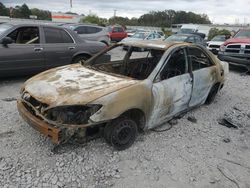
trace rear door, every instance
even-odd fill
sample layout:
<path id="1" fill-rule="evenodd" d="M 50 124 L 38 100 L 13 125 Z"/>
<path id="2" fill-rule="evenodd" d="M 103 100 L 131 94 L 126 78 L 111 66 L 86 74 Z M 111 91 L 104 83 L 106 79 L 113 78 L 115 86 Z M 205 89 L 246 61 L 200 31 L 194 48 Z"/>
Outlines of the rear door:
<path id="1" fill-rule="evenodd" d="M 44 45 L 43 45 L 45 56 L 46 67 L 48 68 L 55 67 L 63 65 L 70 64 L 72 61 L 73 54 L 76 52 L 76 44 L 72 36 L 65 30 L 60 28 L 48 27 L 43 27 L 44 35 Z"/>
<path id="2" fill-rule="evenodd" d="M 40 31 L 39 27 L 33 26 L 27 26 L 23 27 L 19 27 L 11 31 L 7 36 L 13 40 L 13 43 L 8 45 L 7 47 L 0 45 L 0 72 L 1 76 L 9 76 L 16 75 L 31 74 L 39 72 L 45 69 L 45 64 L 44 53 L 43 49 L 41 45 L 41 38 Z"/>
<path id="3" fill-rule="evenodd" d="M 191 65 L 192 71 L 193 81 L 193 85 L 192 96 L 189 105 L 191 107 L 198 105 L 200 105 L 204 103 L 213 85 L 216 81 L 216 73 L 217 75 L 216 67 L 212 60 L 210 58 L 201 48 L 195 47 L 189 47 L 188 50 L 188 58 Z"/>
<path id="4" fill-rule="evenodd" d="M 78 32 L 76 33 L 80 35 L 79 36 L 85 39 L 94 41 L 98 41 L 98 37 L 100 37 L 100 34 L 99 34 L 102 30 L 102 29 L 97 27 L 91 26 L 80 26 L 78 27 L 74 30 Z"/>

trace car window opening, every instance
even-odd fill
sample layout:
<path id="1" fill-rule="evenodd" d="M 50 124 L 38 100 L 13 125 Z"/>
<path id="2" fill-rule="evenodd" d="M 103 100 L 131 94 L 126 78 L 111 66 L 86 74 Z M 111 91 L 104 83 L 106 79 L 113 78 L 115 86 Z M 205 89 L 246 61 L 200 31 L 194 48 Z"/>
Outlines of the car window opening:
<path id="1" fill-rule="evenodd" d="M 170 78 L 184 74 L 188 72 L 188 63 L 185 54 L 184 49 L 180 49 L 173 53 L 172 55 L 163 69 L 160 74 L 160 78 L 161 80 L 165 80 Z"/>
<path id="2" fill-rule="evenodd" d="M 149 76 L 156 66 L 161 59 L 165 51 L 164 50 L 152 49 L 147 49 L 136 47 L 135 47 L 118 46 L 97 58 L 93 60 L 92 64 L 92 68 L 96 69 L 100 71 L 103 71 L 107 73 L 111 73 L 129 77 L 140 80 L 144 80 L 145 79 Z"/>

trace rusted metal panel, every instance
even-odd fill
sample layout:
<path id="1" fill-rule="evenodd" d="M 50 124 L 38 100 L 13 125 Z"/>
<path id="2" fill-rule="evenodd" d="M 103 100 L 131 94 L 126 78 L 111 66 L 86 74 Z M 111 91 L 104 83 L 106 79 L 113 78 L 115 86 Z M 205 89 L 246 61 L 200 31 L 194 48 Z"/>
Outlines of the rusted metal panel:
<path id="1" fill-rule="evenodd" d="M 51 108 L 55 106 L 67 105 L 78 104 L 85 104 L 110 93 L 123 88 L 137 83 L 138 81 L 134 80 L 116 77 L 111 75 L 102 73 L 97 71 L 86 68 L 79 64 L 75 64 L 53 69 L 53 71 L 47 71 L 34 77 L 26 82 L 24 87 L 26 91 L 39 101 L 46 104 Z"/>
<path id="2" fill-rule="evenodd" d="M 19 99 L 17 102 L 17 105 L 19 113 L 26 122 L 35 129 L 37 130 L 44 135 L 50 138 L 51 138 L 52 142 L 56 144 L 59 144 L 60 142 L 59 134 L 61 130 L 58 128 L 53 127 L 48 124 L 42 120 L 37 118 L 38 117 L 33 116 L 25 107 Z"/>

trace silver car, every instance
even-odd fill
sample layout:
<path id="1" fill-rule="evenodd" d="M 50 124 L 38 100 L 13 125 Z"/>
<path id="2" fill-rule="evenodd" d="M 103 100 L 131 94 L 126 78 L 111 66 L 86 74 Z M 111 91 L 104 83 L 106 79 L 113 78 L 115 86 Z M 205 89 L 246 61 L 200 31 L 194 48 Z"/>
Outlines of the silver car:
<path id="1" fill-rule="evenodd" d="M 81 24 L 64 24 L 66 25 L 62 25 L 62 26 L 70 29 L 74 31 L 82 38 L 86 40 L 97 41 L 101 42 L 107 45 L 108 47 L 110 44 L 110 37 L 108 32 L 106 28 L 104 27 L 99 26 L 95 25 Z"/>

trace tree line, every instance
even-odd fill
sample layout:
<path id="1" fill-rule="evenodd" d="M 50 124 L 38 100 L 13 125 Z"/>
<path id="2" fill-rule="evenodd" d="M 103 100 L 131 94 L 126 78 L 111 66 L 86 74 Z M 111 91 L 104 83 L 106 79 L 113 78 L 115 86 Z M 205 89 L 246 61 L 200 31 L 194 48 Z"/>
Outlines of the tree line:
<path id="1" fill-rule="evenodd" d="M 50 11 L 42 10 L 35 8 L 30 9 L 26 4 L 24 4 L 21 6 L 16 6 L 12 8 L 5 7 L 3 4 L 3 3 L 0 2 L 0 16 L 6 16 L 14 18 L 20 18 L 27 19 L 31 18 L 28 16 L 32 15 L 36 15 L 38 20 L 51 20 L 51 13 Z"/>
<path id="2" fill-rule="evenodd" d="M 173 24 L 185 23 L 204 24 L 210 24 L 211 22 L 206 14 L 198 14 L 191 12 L 181 11 L 167 10 L 162 11 L 151 11 L 137 18 L 134 17 L 130 19 L 127 17 L 112 17 L 108 19 L 98 17 L 97 15 L 88 15 L 81 21 L 86 22 L 93 23 L 101 25 L 118 24 L 126 26 L 146 26 L 165 27 L 169 27 Z M 29 19 L 31 15 L 36 15 L 37 19 L 44 20 L 51 20 L 51 11 L 42 10 L 35 8 L 30 9 L 25 3 L 21 6 L 16 6 L 10 10 L 10 8 L 4 6 L 4 4 L 0 2 L 0 16 L 9 16 L 15 18 L 24 18 Z"/>

